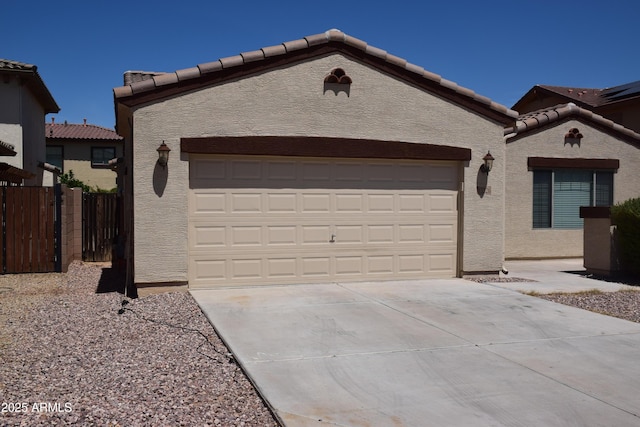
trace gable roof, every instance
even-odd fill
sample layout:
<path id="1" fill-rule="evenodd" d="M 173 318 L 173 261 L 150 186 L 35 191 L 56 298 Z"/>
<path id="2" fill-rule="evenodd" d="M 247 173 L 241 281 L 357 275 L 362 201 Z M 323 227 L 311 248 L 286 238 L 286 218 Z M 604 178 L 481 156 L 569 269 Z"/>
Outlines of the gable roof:
<path id="1" fill-rule="evenodd" d="M 84 124 L 70 124 L 66 122 L 62 124 L 50 123 L 45 123 L 45 135 L 47 140 L 93 140 L 122 141 L 124 138 L 117 134 L 114 130 L 94 125 L 88 124 L 87 125 L 86 120 Z"/>
<path id="2" fill-rule="evenodd" d="M 203 87 L 229 79 L 236 78 L 269 68 L 333 52 L 339 52 L 350 56 L 470 109 L 478 113 L 504 124 L 511 124 L 519 113 L 428 71 L 403 59 L 348 35 L 339 30 L 333 29 L 323 33 L 314 35 L 226 58 L 169 73 L 153 73 L 131 72 L 125 73 L 125 85 L 114 89 L 114 97 L 117 102 L 130 106 L 157 100 L 183 92 Z"/>
<path id="3" fill-rule="evenodd" d="M 568 103 L 520 115 L 514 126 L 506 127 L 503 134 L 509 139 L 522 135 L 535 130 L 539 130 L 552 124 L 565 120 L 574 118 L 586 122 L 603 131 L 635 144 L 640 144 L 640 134 L 639 134 L 587 109 L 580 107 L 573 103 Z"/>
<path id="4" fill-rule="evenodd" d="M 45 113 L 56 113 L 60 111 L 59 107 L 37 71 L 37 66 L 33 65 L 5 59 L 0 59 L 0 75 L 5 76 L 15 76 L 22 78 L 38 99 L 44 108 Z"/>
<path id="5" fill-rule="evenodd" d="M 516 110 L 521 109 L 524 104 L 532 98 L 537 96 L 550 97 L 556 97 L 561 102 L 572 102 L 580 106 L 587 108 L 596 108 L 615 103 L 640 97 L 640 81 L 629 83 L 609 88 L 583 88 L 545 85 L 536 85 L 525 94 L 512 108 Z"/>

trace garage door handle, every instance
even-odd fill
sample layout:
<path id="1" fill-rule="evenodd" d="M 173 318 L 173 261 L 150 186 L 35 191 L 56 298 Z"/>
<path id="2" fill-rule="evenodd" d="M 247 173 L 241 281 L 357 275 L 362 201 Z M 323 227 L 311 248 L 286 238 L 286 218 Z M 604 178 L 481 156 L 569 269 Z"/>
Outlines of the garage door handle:
<path id="1" fill-rule="evenodd" d="M 329 242 L 332 243 L 336 242 L 335 241 L 335 237 L 337 236 L 334 234 L 333 234 L 332 233 L 331 238 Z"/>

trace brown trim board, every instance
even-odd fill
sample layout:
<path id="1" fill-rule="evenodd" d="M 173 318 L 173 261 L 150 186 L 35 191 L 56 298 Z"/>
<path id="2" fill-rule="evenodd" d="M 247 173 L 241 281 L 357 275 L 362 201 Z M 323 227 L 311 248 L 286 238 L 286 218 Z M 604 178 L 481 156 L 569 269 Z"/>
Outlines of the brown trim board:
<path id="1" fill-rule="evenodd" d="M 620 161 L 617 159 L 602 159 L 580 158 L 558 158 L 536 157 L 528 157 L 528 168 L 557 168 L 580 169 L 610 169 L 615 170 L 619 169 Z"/>
<path id="2" fill-rule="evenodd" d="M 310 157 L 370 158 L 393 159 L 441 160 L 467 161 L 471 160 L 471 149 L 457 147 L 418 143 L 340 138 L 306 137 L 291 136 L 246 136 L 242 137 L 213 137 L 181 138 L 181 151 L 194 154 L 260 155 Z"/>
<path id="3" fill-rule="evenodd" d="M 608 206 L 581 206 L 579 209 L 579 214 L 580 218 L 611 218 L 611 208 Z"/>

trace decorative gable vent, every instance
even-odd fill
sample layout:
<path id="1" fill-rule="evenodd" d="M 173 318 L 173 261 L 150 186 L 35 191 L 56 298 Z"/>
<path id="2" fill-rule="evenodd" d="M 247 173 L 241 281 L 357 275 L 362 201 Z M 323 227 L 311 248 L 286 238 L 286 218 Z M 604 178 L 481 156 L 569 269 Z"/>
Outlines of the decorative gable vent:
<path id="1" fill-rule="evenodd" d="M 346 75 L 345 71 L 341 68 L 336 68 L 331 71 L 331 73 L 324 78 L 324 83 L 345 84 L 352 84 L 352 79 Z"/>
<path id="2" fill-rule="evenodd" d="M 583 136 L 579 131 L 577 128 L 571 128 L 567 134 L 565 134 L 565 139 L 579 139 L 583 138 Z"/>
<path id="3" fill-rule="evenodd" d="M 564 144 L 570 144 L 571 146 L 576 145 L 580 147 L 583 136 L 577 128 L 572 128 L 565 134 L 564 139 Z"/>

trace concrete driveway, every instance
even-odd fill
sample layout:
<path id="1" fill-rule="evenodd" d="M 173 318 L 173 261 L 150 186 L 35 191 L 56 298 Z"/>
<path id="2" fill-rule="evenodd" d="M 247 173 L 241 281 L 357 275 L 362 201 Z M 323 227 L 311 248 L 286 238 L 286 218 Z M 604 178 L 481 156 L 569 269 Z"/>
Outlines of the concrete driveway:
<path id="1" fill-rule="evenodd" d="M 415 281 L 345 284 L 297 285 L 192 291 L 193 296 L 283 424 L 289 426 L 624 426 L 640 425 L 640 325 L 524 295 L 504 285 L 482 284 L 460 279 Z"/>

